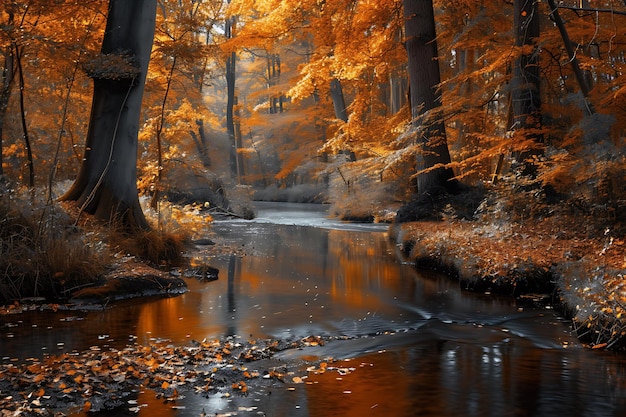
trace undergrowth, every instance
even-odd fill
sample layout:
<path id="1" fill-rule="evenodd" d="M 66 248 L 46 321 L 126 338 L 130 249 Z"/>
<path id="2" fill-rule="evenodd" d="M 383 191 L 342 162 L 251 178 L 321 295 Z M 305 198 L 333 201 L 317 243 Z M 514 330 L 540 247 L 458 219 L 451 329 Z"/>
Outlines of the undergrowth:
<path id="1" fill-rule="evenodd" d="M 374 174 L 368 169 L 370 165 L 378 162 L 372 158 L 342 164 L 338 163 L 330 164 L 327 172 L 329 179 L 328 193 L 331 204 L 329 212 L 334 216 L 342 220 L 361 222 L 380 222 L 385 223 L 392 222 L 395 217 L 395 211 L 399 206 L 405 194 L 404 184 L 392 173 L 383 171 L 384 166 L 380 165 L 378 174 Z"/>
<path id="2" fill-rule="evenodd" d="M 85 287 L 96 285 L 113 268 L 115 254 L 129 255 L 156 267 L 180 265 L 185 262 L 184 252 L 191 236 L 203 235 L 212 219 L 203 206 L 195 205 L 181 207 L 166 203 L 160 213 L 146 211 L 146 215 L 154 227 L 150 230 L 130 233 L 112 225 L 105 225 L 86 216 L 78 216 L 78 208 L 67 204 L 61 205 L 52 199 L 47 199 L 45 190 L 14 190 L 6 183 L 0 181 L 0 305 L 27 298 L 43 298 L 47 300 L 61 301 L 71 297 L 73 292 Z"/>
<path id="3" fill-rule="evenodd" d="M 82 233 L 80 229 L 74 226 L 71 218 L 59 207 L 53 203 L 46 203 L 42 194 L 35 191 L 14 191 L 5 186 L 0 193 L 0 302 L 4 303 L 28 297 L 39 297 L 61 299 L 69 296 L 72 290 L 91 284 L 105 271 L 110 259 L 108 251 L 93 235 Z"/>

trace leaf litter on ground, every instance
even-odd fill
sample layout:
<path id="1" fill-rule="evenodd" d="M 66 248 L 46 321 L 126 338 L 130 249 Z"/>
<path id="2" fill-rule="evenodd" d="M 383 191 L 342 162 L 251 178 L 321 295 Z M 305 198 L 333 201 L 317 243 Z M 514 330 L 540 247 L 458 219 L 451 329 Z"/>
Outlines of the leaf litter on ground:
<path id="1" fill-rule="evenodd" d="M 0 416 L 58 416 L 72 410 L 97 411 L 127 407 L 131 411 L 139 411 L 139 406 L 133 398 L 138 389 L 148 389 L 154 391 L 156 398 L 172 404 L 190 394 L 213 396 L 249 395 L 251 381 L 264 379 L 287 385 L 287 389 L 294 390 L 293 384 L 303 384 L 307 375 L 298 376 L 284 365 L 258 370 L 249 369 L 250 364 L 265 359 L 271 359 L 275 353 L 289 349 L 301 349 L 311 346 L 322 346 L 332 338 L 310 336 L 299 340 L 288 342 L 274 339 L 252 340 L 242 343 L 235 338 L 196 341 L 184 346 L 174 346 L 165 341 L 151 345 L 132 344 L 122 349 L 104 349 L 97 347 L 78 353 L 67 353 L 46 356 L 42 359 L 30 358 L 21 363 L 10 361 L 0 365 Z M 319 362 L 318 366 L 308 366 L 303 372 L 321 373 L 334 370 L 343 375 L 352 369 L 329 366 L 334 361 L 330 358 Z"/>

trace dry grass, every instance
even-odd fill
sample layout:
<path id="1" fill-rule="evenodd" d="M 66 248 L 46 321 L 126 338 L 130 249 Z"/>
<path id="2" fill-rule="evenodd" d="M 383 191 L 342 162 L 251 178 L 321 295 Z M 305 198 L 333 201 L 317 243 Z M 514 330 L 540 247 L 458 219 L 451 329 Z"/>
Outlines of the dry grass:
<path id="1" fill-rule="evenodd" d="M 175 265 L 184 262 L 183 254 L 188 238 L 182 227 L 175 233 L 153 230 L 128 234 L 118 228 L 105 225 L 86 215 L 79 216 L 77 207 L 70 203 L 46 202 L 43 192 L 33 191 L 18 192 L 4 188 L 0 194 L 0 304 L 31 297 L 41 297 L 59 302 L 70 297 L 78 290 L 101 284 L 104 277 L 111 273 L 113 266 L 123 276 L 125 267 L 114 262 L 114 253 L 130 254 L 138 259 L 156 266 Z"/>
<path id="2" fill-rule="evenodd" d="M 108 252 L 96 241 L 89 241 L 92 236 L 82 234 L 72 223 L 70 218 L 55 204 L 46 204 L 35 194 L 22 194 L 14 192 L 5 192 L 0 195 L 0 303 L 27 297 L 62 298 L 68 296 L 73 289 L 92 284 L 105 270 L 109 259 Z"/>
<path id="3" fill-rule="evenodd" d="M 156 266 L 167 265 L 179 265 L 184 259 L 183 253 L 186 248 L 188 240 L 187 234 L 181 232 L 177 233 L 171 233 L 163 231 L 153 230 L 147 231 L 139 231 L 130 235 L 114 231 L 112 236 L 109 237 L 111 242 L 120 242 L 116 248 L 124 252 L 135 256 Z"/>

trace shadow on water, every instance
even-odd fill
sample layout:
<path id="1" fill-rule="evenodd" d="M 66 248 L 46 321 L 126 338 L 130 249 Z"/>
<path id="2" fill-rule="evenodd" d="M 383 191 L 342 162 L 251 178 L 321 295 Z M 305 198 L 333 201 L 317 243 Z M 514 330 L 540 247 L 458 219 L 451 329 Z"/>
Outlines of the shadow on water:
<path id="1" fill-rule="evenodd" d="M 174 298 L 122 302 L 103 311 L 35 313 L 0 319 L 0 351 L 5 360 L 74 350 L 81 351 L 93 346 L 122 348 L 129 343 L 148 344 L 161 339 L 184 345 L 192 340 L 232 337 L 238 339 L 277 338 L 294 341 L 312 335 L 345 338 L 319 346 L 281 352 L 271 363 L 255 362 L 248 364 L 250 369 L 287 364 L 293 369 L 315 366 L 319 372 L 310 372 L 304 383 L 257 384 L 248 396 L 188 395 L 176 404 L 177 409 L 154 398 L 154 392 L 140 391 L 137 395 L 140 416 L 198 416 L 202 413 L 213 414 L 287 416 L 364 416 L 368 415 L 421 416 L 616 416 L 626 414 L 625 360 L 621 355 L 583 350 L 569 332 L 569 326 L 551 310 L 518 305 L 516 300 L 463 293 L 450 279 L 431 273 L 419 273 L 410 265 L 397 261 L 394 247 L 388 241 L 385 225 L 347 225 L 326 218 L 323 206 L 263 204 L 255 221 L 224 221 L 213 224 L 213 231 L 231 244 L 245 246 L 247 256 L 210 257 L 199 248 L 196 254 L 221 270 L 219 281 L 207 283 L 189 280 L 190 292 Z M 334 358 L 333 367 L 320 372 L 319 362 Z M 113 415 L 125 415 L 121 409 Z"/>

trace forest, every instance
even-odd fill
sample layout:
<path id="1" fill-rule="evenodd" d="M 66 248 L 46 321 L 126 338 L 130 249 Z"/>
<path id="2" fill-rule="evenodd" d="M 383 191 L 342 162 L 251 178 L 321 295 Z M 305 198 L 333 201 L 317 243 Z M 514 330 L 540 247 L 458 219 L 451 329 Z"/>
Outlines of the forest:
<path id="1" fill-rule="evenodd" d="M 313 408 L 331 404 L 337 415 L 362 415 L 394 406 L 414 416 L 418 405 L 438 416 L 447 406 L 451 416 L 474 409 L 476 415 L 512 413 L 586 415 L 626 409 L 623 355 L 626 343 L 626 0 L 204 0 L 2 0 L 0 8 L 0 415 L 82 415 L 102 411 L 140 413 L 141 407 L 205 416 L 208 405 L 232 405 L 232 415 L 304 405 L 301 415 L 331 415 Z M 299 240 L 291 259 L 282 259 L 276 245 L 266 251 L 288 280 L 254 257 L 265 243 L 230 245 L 213 232 L 222 223 L 252 221 L 261 202 L 314 203 L 343 225 L 382 223 L 374 244 L 367 246 L 343 231 L 321 231 L 315 240 L 300 229 L 281 229 L 272 240 Z M 226 322 L 226 331 L 214 340 L 194 336 Z M 435 269 L 456 292 L 448 291 L 435 273 L 419 278 L 407 273 Z M 156 333 L 159 326 L 182 333 L 176 343 Z M 328 358 L 323 346 L 330 343 L 347 357 Z M 128 298 L 156 294 L 164 306 Z M 307 259 L 314 244 L 331 255 Z M 278 337 L 260 329 L 274 319 Z M 243 264 L 257 268 L 244 280 Z M 383 268 L 377 262 L 387 254 L 393 260 Z M 59 328 L 68 331 L 64 340 L 55 339 Z M 396 400 L 398 392 L 410 399 L 408 405 Z M 292 278 L 301 266 L 306 278 Z M 445 395 L 433 394 L 438 382 Z"/>
<path id="2" fill-rule="evenodd" d="M 576 279 L 561 285 L 572 289 L 569 306 L 584 298 L 593 307 L 580 312 L 580 328 L 595 328 L 592 345 L 617 345 L 625 333 L 623 281 L 626 264 L 623 221 L 626 215 L 626 33 L 626 2 L 613 0 L 512 0 L 490 3 L 467 0 L 286 0 L 143 0 L 133 7 L 118 0 L 4 1 L 0 11 L 0 163 L 0 301 L 8 303 L 26 296 L 53 295 L 59 299 L 99 278 L 118 252 L 131 251 L 156 266 L 177 262 L 186 240 L 197 238 L 214 216 L 254 217 L 251 200 L 326 203 L 334 216 L 350 221 L 393 222 L 408 254 L 443 267 L 465 263 L 454 273 L 485 276 L 490 286 L 502 279 L 512 286 L 506 264 L 527 283 L 519 258 L 542 279 L 558 270 Z M 498 262 L 517 250 L 506 229 L 517 236 L 537 237 L 529 255 Z M 116 230 L 88 222 L 93 217 Z M 495 260 L 485 266 L 485 255 Z M 579 241 L 590 245 L 567 246 Z"/>

